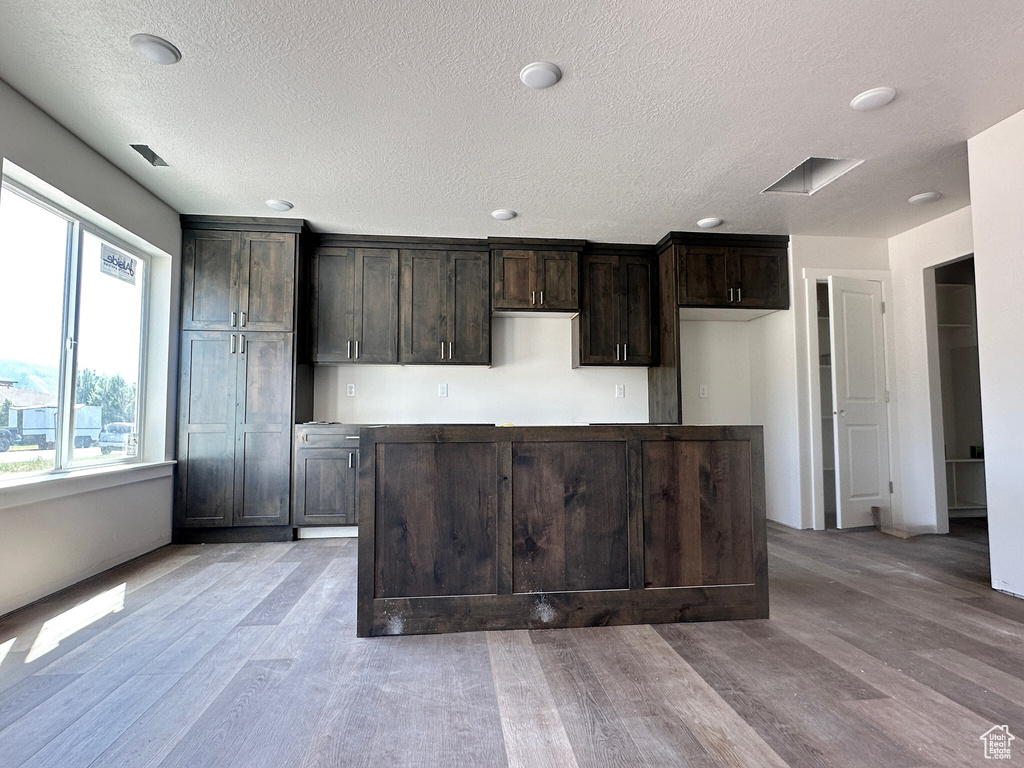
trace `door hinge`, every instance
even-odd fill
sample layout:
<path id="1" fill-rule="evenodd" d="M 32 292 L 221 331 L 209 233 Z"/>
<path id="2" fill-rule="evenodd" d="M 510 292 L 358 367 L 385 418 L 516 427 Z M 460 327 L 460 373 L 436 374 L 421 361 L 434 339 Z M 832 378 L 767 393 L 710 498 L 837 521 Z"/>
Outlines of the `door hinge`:
<path id="1" fill-rule="evenodd" d="M 890 403 L 890 394 L 888 390 L 886 390 L 884 394 L 884 399 L 886 403 Z"/>
<path id="2" fill-rule="evenodd" d="M 886 306 L 884 301 L 882 301 L 881 304 L 881 313 L 884 314 L 885 314 L 886 310 Z"/>
<path id="3" fill-rule="evenodd" d="M 894 486 L 893 481 L 889 481 L 889 492 L 891 496 L 894 492 Z"/>

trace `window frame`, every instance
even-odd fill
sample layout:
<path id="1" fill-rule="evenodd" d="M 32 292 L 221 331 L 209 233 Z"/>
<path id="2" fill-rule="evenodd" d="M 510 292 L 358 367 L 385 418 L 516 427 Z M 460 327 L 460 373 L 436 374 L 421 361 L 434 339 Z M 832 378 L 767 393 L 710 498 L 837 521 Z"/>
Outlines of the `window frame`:
<path id="1" fill-rule="evenodd" d="M 58 372 L 57 408 L 53 467 L 48 469 L 0 476 L 0 484 L 24 478 L 64 475 L 77 470 L 117 467 L 141 462 L 144 454 L 144 426 L 142 422 L 146 410 L 145 399 L 147 382 L 148 338 L 153 265 L 151 256 L 104 228 L 56 203 L 45 195 L 3 174 L 0 178 L 0 190 L 14 194 L 67 221 L 69 226 L 65 256 L 62 331 Z M 138 342 L 139 362 L 136 378 L 135 419 L 137 442 L 134 456 L 103 458 L 92 461 L 74 461 L 73 427 L 78 371 L 79 328 L 84 250 L 84 238 L 87 233 L 143 262 Z"/>

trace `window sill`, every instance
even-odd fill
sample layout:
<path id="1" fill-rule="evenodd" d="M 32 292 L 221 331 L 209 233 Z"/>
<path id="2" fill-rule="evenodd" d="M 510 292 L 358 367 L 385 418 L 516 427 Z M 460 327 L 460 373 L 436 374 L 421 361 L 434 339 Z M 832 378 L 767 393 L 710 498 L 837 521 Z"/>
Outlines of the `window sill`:
<path id="1" fill-rule="evenodd" d="M 131 484 L 172 476 L 176 461 L 143 462 L 96 468 L 70 470 L 66 472 L 0 481 L 0 510 Z"/>

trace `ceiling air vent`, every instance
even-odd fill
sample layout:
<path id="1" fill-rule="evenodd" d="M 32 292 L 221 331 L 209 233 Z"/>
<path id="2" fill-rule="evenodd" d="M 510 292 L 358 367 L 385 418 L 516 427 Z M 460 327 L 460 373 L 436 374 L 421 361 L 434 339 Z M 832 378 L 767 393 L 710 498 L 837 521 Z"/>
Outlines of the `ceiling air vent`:
<path id="1" fill-rule="evenodd" d="M 153 166 L 160 167 L 168 167 L 168 163 L 155 153 L 148 145 L 140 144 L 131 144 L 130 147 L 140 154 L 143 158 Z"/>
<path id="2" fill-rule="evenodd" d="M 783 193 L 803 195 L 812 195 L 827 185 L 861 164 L 863 160 L 809 157 L 773 184 L 762 191 L 762 193 Z"/>

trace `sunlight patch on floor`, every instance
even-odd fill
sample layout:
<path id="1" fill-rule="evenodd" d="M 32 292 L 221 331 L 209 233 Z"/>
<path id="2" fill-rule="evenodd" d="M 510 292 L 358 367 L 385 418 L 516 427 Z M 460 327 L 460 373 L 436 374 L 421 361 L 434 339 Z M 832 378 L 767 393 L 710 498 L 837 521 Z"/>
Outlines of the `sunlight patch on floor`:
<path id="1" fill-rule="evenodd" d="M 91 599 L 72 608 L 47 621 L 40 630 L 24 662 L 30 663 L 57 648 L 60 642 L 105 616 L 123 610 L 127 583 L 123 583 L 118 586 L 99 594 Z"/>

